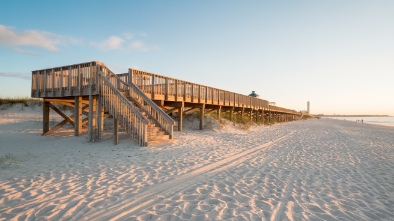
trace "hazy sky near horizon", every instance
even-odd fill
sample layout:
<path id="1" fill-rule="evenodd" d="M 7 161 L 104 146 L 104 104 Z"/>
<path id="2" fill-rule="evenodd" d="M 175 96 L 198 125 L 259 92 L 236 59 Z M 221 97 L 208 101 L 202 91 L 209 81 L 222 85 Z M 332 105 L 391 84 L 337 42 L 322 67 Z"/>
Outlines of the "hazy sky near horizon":
<path id="1" fill-rule="evenodd" d="M 124 73 L 130 67 L 248 95 L 253 89 L 264 99 L 274 102 L 279 106 L 297 110 L 305 110 L 307 101 L 311 102 L 311 112 L 315 114 L 381 114 L 394 115 L 394 1 L 388 0 L 362 1 L 338 0 L 322 1 L 302 0 L 262 1 L 207 0 L 195 1 L 142 1 L 73 1 L 29 1 L 1 0 L 0 8 L 0 97 L 21 97 L 30 96 L 31 84 L 31 71 L 46 68 L 98 60 L 103 62 L 116 73 Z"/>

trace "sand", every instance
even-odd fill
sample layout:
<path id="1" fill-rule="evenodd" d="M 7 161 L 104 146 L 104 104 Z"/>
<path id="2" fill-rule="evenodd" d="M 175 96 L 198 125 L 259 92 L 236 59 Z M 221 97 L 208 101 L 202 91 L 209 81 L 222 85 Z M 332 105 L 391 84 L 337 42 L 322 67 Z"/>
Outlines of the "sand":
<path id="1" fill-rule="evenodd" d="M 264 126 L 253 126 L 247 131 L 236 128 L 229 123 L 221 125 L 211 119 L 207 119 L 207 127 L 202 131 L 197 130 L 198 122 L 185 120 L 184 132 L 176 132 L 173 142 L 153 147 L 140 147 L 123 134 L 117 147 L 112 145 L 110 125 L 106 124 L 107 129 L 101 142 L 88 143 L 86 134 L 79 137 L 70 136 L 73 128 L 69 125 L 59 133 L 49 136 L 41 136 L 42 120 L 40 107 L 21 109 L 21 105 L 0 111 L 0 156 L 2 160 L 0 167 L 0 220 L 394 220 L 394 128 L 370 125 L 330 119 L 311 120 Z M 51 115 L 51 127 L 62 119 Z"/>

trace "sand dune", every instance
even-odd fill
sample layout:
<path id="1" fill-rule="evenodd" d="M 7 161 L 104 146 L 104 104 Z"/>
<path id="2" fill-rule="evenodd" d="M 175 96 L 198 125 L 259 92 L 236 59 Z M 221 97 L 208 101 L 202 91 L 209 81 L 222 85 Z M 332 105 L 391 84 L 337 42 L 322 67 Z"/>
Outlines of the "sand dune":
<path id="1" fill-rule="evenodd" d="M 195 130 L 195 123 L 185 121 L 186 130 L 175 134 L 175 140 L 171 143 L 149 148 L 139 147 L 124 135 L 119 145 L 113 147 L 110 131 L 106 131 L 103 142 L 88 143 L 86 136 L 76 137 L 68 136 L 66 132 L 70 127 L 52 136 L 40 136 L 41 128 L 40 110 L 14 108 L 0 111 L 0 157 L 4 159 L 0 169 L 0 220 L 392 220 L 394 204 L 394 128 L 376 126 L 329 119 L 313 120 L 280 124 L 269 127 L 253 127 L 246 132 L 227 124 L 219 128 L 213 120 L 204 131 Z M 53 118 L 53 125 L 61 119 Z"/>

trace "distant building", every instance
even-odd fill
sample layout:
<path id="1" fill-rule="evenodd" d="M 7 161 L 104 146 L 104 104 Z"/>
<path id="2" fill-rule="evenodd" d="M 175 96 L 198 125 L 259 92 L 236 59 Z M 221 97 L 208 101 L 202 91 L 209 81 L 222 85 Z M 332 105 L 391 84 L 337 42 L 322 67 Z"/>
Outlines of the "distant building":
<path id="1" fill-rule="evenodd" d="M 254 92 L 256 91 L 252 91 L 251 95 L 250 93 L 249 96 L 254 97 L 259 97 L 259 95 Z"/>
<path id="2" fill-rule="evenodd" d="M 310 114 L 310 103 L 311 102 L 307 101 L 307 113 Z"/>

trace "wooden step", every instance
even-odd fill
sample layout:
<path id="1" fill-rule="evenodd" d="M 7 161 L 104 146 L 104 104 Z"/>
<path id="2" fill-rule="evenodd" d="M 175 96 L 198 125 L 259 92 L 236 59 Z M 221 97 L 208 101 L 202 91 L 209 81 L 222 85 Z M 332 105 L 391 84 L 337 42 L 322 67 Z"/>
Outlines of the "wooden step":
<path id="1" fill-rule="evenodd" d="M 167 143 L 170 141 L 168 140 L 156 140 L 152 141 L 148 141 L 146 146 L 148 147 L 153 146 L 161 145 L 162 144 Z"/>

